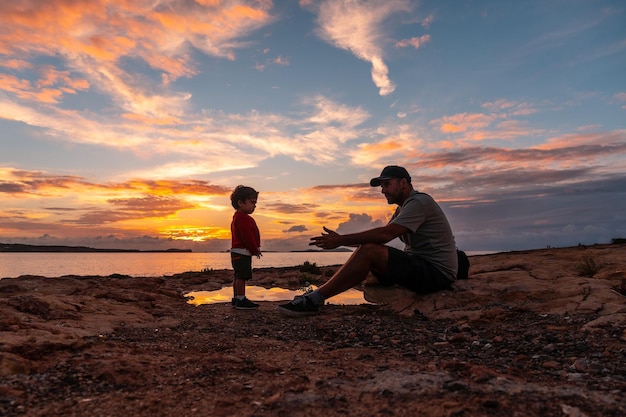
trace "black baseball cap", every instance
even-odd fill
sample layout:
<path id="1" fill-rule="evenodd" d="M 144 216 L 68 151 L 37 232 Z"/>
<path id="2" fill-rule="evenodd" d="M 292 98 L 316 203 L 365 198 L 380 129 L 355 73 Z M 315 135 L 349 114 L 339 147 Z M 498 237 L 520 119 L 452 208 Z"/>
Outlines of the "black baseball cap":
<path id="1" fill-rule="evenodd" d="M 391 165 L 385 167 L 382 171 L 379 177 L 373 178 L 370 180 L 370 184 L 373 188 L 381 185 L 381 181 L 390 179 L 395 178 L 399 179 L 406 178 L 410 182 L 411 178 L 407 170 L 403 167 L 395 165 Z"/>

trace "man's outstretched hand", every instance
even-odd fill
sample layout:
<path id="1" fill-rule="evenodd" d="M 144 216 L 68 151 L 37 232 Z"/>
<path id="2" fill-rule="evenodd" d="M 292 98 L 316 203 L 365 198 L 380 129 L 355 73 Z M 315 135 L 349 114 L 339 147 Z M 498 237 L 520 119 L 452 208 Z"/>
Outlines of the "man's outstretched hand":
<path id="1" fill-rule="evenodd" d="M 311 246 L 316 246 L 325 249 L 333 249 L 342 245 L 340 241 L 341 235 L 323 226 L 323 230 L 327 233 L 323 233 L 319 236 L 313 237 L 310 240 L 312 241 L 308 244 Z"/>

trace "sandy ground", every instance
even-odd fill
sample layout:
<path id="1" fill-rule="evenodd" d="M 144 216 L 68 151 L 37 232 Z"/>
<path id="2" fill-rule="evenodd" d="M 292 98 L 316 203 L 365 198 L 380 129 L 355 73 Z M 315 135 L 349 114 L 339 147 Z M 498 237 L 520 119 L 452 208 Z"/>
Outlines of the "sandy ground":
<path id="1" fill-rule="evenodd" d="M 24 277 L 0 280 L 0 416 L 327 416 L 626 416 L 626 245 L 597 245 L 593 246 L 506 253 L 471 257 L 470 280 L 458 282 L 453 290 L 421 297 L 400 288 L 381 288 L 371 283 L 359 288 L 374 305 L 327 305 L 318 316 L 294 319 L 279 315 L 276 302 L 262 301 L 258 311 L 237 311 L 228 303 L 193 305 L 184 296 L 192 291 L 213 291 L 230 284 L 231 271 L 194 272 L 161 278 L 99 277 Z M 308 283 L 321 284 L 336 267 L 324 267 L 317 274 L 294 268 L 256 268 L 253 285 L 297 289 Z M 593 277 L 580 276 L 581 268 L 593 261 L 599 268 Z"/>

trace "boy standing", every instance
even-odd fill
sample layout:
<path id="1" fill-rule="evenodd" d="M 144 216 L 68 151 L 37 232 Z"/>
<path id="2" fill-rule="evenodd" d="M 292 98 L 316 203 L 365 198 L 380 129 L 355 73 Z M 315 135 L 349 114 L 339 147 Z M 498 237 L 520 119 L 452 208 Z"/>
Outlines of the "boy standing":
<path id="1" fill-rule="evenodd" d="M 250 215 L 254 212 L 259 194 L 255 189 L 247 186 L 240 185 L 235 188 L 231 195 L 231 203 L 235 210 L 231 224 L 232 245 L 231 246 L 231 261 L 234 272 L 234 279 L 233 284 L 234 296 L 232 300 L 232 304 L 236 309 L 249 310 L 258 308 L 260 305 L 251 301 L 245 296 L 246 281 L 252 278 L 252 256 L 259 258 L 263 255 L 260 250 L 260 233 L 255 221 Z"/>

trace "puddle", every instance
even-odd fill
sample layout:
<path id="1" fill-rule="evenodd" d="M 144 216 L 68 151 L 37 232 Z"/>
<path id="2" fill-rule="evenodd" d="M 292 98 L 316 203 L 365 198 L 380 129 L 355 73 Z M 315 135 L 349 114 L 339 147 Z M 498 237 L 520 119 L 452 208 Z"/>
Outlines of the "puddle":
<path id="1" fill-rule="evenodd" d="M 248 286 L 246 289 L 246 296 L 253 301 L 291 301 L 296 295 L 300 295 L 304 292 L 301 290 L 291 290 L 277 287 L 269 288 L 269 289 L 257 286 Z M 221 303 L 230 303 L 232 298 L 232 287 L 225 287 L 221 289 L 213 291 L 196 291 L 185 294 L 185 297 L 189 297 L 188 303 L 194 305 L 212 304 Z M 366 300 L 363 292 L 355 289 L 351 289 L 343 293 L 335 296 L 326 301 L 327 304 L 341 305 L 350 305 L 371 304 L 371 302 Z M 317 289 L 313 285 L 311 289 Z"/>

